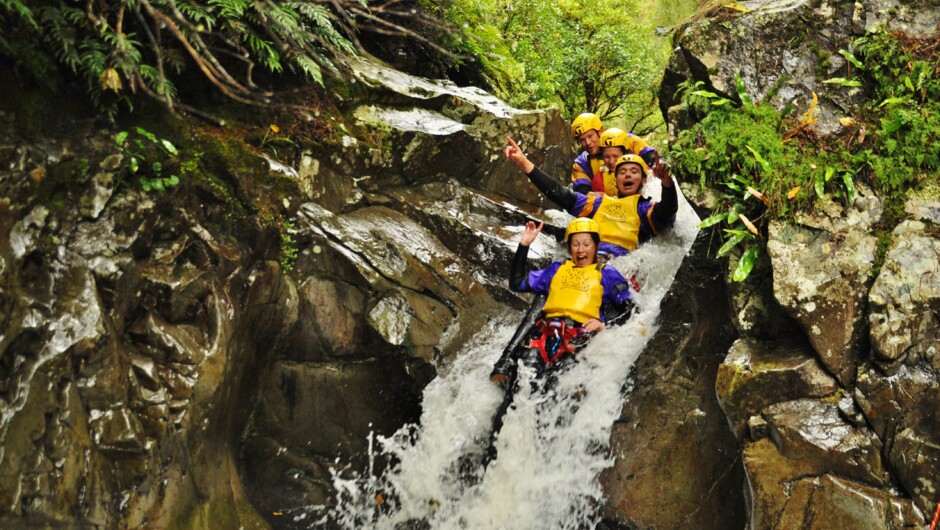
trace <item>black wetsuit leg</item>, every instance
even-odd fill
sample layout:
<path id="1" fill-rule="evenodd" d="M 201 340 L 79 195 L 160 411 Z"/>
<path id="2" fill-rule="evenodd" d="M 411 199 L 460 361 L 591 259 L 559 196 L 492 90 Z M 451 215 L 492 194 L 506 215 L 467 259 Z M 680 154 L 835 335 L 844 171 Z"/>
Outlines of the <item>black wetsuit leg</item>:
<path id="1" fill-rule="evenodd" d="M 494 416 L 487 448 L 484 453 L 482 464 L 485 468 L 496 456 L 496 440 L 503 425 L 505 415 L 511 406 L 520 387 L 518 369 L 516 365 L 511 371 L 504 398 Z M 520 345 L 513 354 L 513 359 L 522 361 L 525 366 L 535 368 L 537 376 L 544 371 L 543 364 L 538 349 Z M 537 337 L 538 331 L 533 328 L 528 335 L 529 339 Z"/>
<path id="2" fill-rule="evenodd" d="M 519 346 L 514 358 L 522 361 L 525 366 L 534 372 L 534 377 L 531 383 L 533 391 L 547 392 L 557 381 L 558 375 L 578 360 L 574 356 L 564 355 L 555 363 L 550 365 L 545 363 L 542 359 L 538 349 Z M 516 395 L 520 389 L 518 369 L 513 369 L 504 399 L 498 408 L 494 417 L 487 448 L 484 453 L 482 464 L 486 468 L 490 462 L 496 458 L 496 440 L 502 428 L 505 416 L 512 404 Z M 538 330 L 533 329 L 528 336 L 529 340 L 538 337 Z"/>

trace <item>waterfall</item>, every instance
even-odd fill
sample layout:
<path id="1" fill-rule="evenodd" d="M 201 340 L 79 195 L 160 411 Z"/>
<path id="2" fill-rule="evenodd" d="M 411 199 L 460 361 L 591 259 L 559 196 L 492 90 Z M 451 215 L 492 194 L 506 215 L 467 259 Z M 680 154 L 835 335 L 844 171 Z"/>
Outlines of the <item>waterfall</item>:
<path id="1" fill-rule="evenodd" d="M 498 457 L 485 469 L 480 465 L 495 411 L 505 392 L 487 379 L 491 368 L 515 329 L 522 314 L 511 312 L 493 319 L 423 391 L 423 412 L 418 425 L 407 425 L 388 438 L 376 437 L 370 440 L 370 462 L 386 458 L 396 463 L 384 472 L 351 477 L 337 461 L 333 483 L 339 493 L 334 506 L 305 508 L 292 514 L 298 526 L 389 529 L 421 528 L 438 529 L 579 529 L 596 527 L 599 504 L 604 501 L 598 475 L 614 462 L 607 447 L 611 428 L 630 389 L 630 370 L 655 332 L 660 303 L 697 234 L 698 219 L 680 193 L 676 227 L 626 256 L 609 262 L 627 277 L 634 275 L 642 287 L 635 295 L 638 310 L 624 325 L 599 333 L 577 357 L 578 362 L 562 373 L 553 389 L 543 392 L 531 389 L 528 372 L 520 370 L 521 386 L 497 440 Z M 651 177 L 645 192 L 657 199 L 661 192 L 660 181 Z M 565 252 L 560 245 L 554 251 L 560 258 Z"/>

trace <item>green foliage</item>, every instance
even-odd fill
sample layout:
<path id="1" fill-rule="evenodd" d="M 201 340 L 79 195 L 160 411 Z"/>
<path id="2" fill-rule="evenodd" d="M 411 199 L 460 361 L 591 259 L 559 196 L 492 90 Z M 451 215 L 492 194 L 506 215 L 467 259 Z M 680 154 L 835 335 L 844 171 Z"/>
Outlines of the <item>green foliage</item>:
<path id="1" fill-rule="evenodd" d="M 113 120 L 121 108 L 132 109 L 137 94 L 146 94 L 171 107 L 179 103 L 175 82 L 189 74 L 202 75 L 226 95 L 244 103 L 270 104 L 272 94 L 258 86 L 252 76 L 257 66 L 276 75 L 288 71 L 322 84 L 324 71 L 336 71 L 332 59 L 336 54 L 356 52 L 348 34 L 339 31 L 336 13 L 324 5 L 300 1 L 286 2 L 259 2 L 244 0 L 209 0 L 205 3 L 192 1 L 128 0 L 117 2 L 91 2 L 82 5 L 60 1 L 25 3 L 15 0 L 0 0 L 0 18 L 7 29 L 0 39 L 0 54 L 18 65 L 19 70 L 39 80 L 47 80 L 60 68 L 81 79 L 88 96 L 101 113 Z M 339 1 L 329 5 L 341 6 L 347 2 Z M 349 0 L 350 4 L 361 5 L 358 0 Z"/>
<path id="2" fill-rule="evenodd" d="M 456 0 L 446 4 L 445 15 L 450 23 L 461 30 L 456 45 L 461 52 L 471 54 L 479 60 L 496 92 L 512 104 L 527 107 L 559 106 L 568 117 L 587 111 L 595 112 L 605 119 L 627 116 L 636 121 L 655 113 L 656 91 L 659 74 L 669 52 L 667 39 L 656 40 L 652 24 L 645 20 L 637 0 L 599 0 L 587 3 L 576 0 Z"/>
<path id="3" fill-rule="evenodd" d="M 289 271 L 293 270 L 293 264 L 298 254 L 298 249 L 295 241 L 291 233 L 294 226 L 290 221 L 284 220 L 280 231 L 281 237 L 281 243 L 280 262 L 281 268 L 285 271 Z"/>
<path id="4" fill-rule="evenodd" d="M 171 169 L 179 164 L 179 154 L 176 148 L 170 141 L 158 137 L 152 133 L 140 127 L 136 127 L 131 131 L 121 131 L 115 135 L 115 144 L 125 157 L 126 161 L 125 169 L 132 175 L 136 175 L 144 191 L 164 191 L 168 188 L 176 186 L 179 182 L 179 177 Z"/>
<path id="5" fill-rule="evenodd" d="M 865 36 L 854 43 L 866 66 L 865 73 L 873 87 L 873 97 L 869 110 L 875 131 L 873 145 L 857 154 L 862 162 L 870 167 L 876 186 L 887 194 L 897 196 L 929 176 L 935 178 L 940 170 L 940 74 L 940 58 L 936 41 L 920 41 L 896 34 L 879 31 Z"/>
<path id="6" fill-rule="evenodd" d="M 852 136 L 821 138 L 811 130 L 816 99 L 801 118 L 788 118 L 789 108 L 781 112 L 768 105 L 750 101 L 739 79 L 736 87 L 740 103 L 735 103 L 704 88 L 701 83 L 686 82 L 681 88 L 683 101 L 703 119 L 680 134 L 672 148 L 676 173 L 699 180 L 699 185 L 717 191 L 716 206 L 700 226 L 722 228 L 725 242 L 717 253 L 742 252 L 733 279 L 742 282 L 750 273 L 769 220 L 792 218 L 794 213 L 811 208 L 815 201 L 830 195 L 848 205 L 855 201 L 857 180 L 866 180 L 886 202 L 886 223 L 890 226 L 897 222 L 907 190 L 935 180 L 940 176 L 940 80 L 936 42 L 921 42 L 902 35 L 878 31 L 852 42 L 853 51 L 841 50 L 855 76 L 833 78 L 823 83 L 853 90 L 870 89 L 874 95 L 848 123 Z"/>

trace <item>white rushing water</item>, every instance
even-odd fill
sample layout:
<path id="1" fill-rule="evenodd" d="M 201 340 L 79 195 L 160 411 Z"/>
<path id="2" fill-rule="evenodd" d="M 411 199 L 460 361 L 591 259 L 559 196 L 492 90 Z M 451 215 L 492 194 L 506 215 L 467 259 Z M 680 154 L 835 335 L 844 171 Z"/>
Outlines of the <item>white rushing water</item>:
<path id="1" fill-rule="evenodd" d="M 292 514 L 297 524 L 321 527 L 390 529 L 402 528 L 459 529 L 593 529 L 602 494 L 598 475 L 613 462 L 608 449 L 609 434 L 629 389 L 630 369 L 655 332 L 660 303 L 697 234 L 698 219 L 680 194 L 676 228 L 628 255 L 610 262 L 627 277 L 635 275 L 642 288 L 634 295 L 639 309 L 625 325 L 599 333 L 578 356 L 578 362 L 560 376 L 556 385 L 546 393 L 531 390 L 525 370 L 520 373 L 522 384 L 497 440 L 498 457 L 484 470 L 480 463 L 495 412 L 505 393 L 488 379 L 489 372 L 523 316 L 517 311 L 492 320 L 425 389 L 420 424 L 406 426 L 392 437 L 372 439 L 373 457 L 391 458 L 398 463 L 385 473 L 349 478 L 338 461 L 333 485 L 340 491 L 334 507 L 312 507 Z M 656 198 L 661 192 L 659 181 L 652 178 L 645 191 Z M 560 246 L 556 250 L 560 258 L 565 252 Z"/>

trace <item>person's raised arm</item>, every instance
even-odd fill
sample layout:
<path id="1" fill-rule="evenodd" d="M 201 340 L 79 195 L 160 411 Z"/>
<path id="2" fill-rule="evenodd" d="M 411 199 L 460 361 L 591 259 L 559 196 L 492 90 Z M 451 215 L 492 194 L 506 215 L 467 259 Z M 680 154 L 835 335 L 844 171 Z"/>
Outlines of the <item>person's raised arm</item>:
<path id="1" fill-rule="evenodd" d="M 517 292 L 527 290 L 525 283 L 528 274 L 527 257 L 529 247 L 537 237 L 543 228 L 544 223 L 540 223 L 537 228 L 534 222 L 528 221 L 525 227 L 511 265 L 509 280 L 509 285 L 510 289 Z"/>
<path id="2" fill-rule="evenodd" d="M 662 184 L 662 193 L 661 200 L 657 203 L 653 209 L 652 214 L 657 230 L 670 226 L 674 223 L 675 217 L 678 207 L 677 192 L 675 184 L 671 176 L 668 163 L 661 161 L 653 167 L 653 174 L 661 180 Z"/>
<path id="3" fill-rule="evenodd" d="M 578 194 L 570 189 L 562 186 L 547 174 L 537 167 L 527 158 L 518 145 L 511 137 L 507 136 L 508 145 L 505 149 L 504 154 L 505 158 L 511 161 L 525 172 L 527 176 L 546 197 L 567 210 L 573 208 L 577 202 Z"/>
<path id="4" fill-rule="evenodd" d="M 504 151 L 504 158 L 511 161 L 515 164 L 526 174 L 530 173 L 536 166 L 530 161 L 528 159 L 519 146 L 512 138 L 507 135 L 506 137 L 509 144 L 506 147 Z"/>

